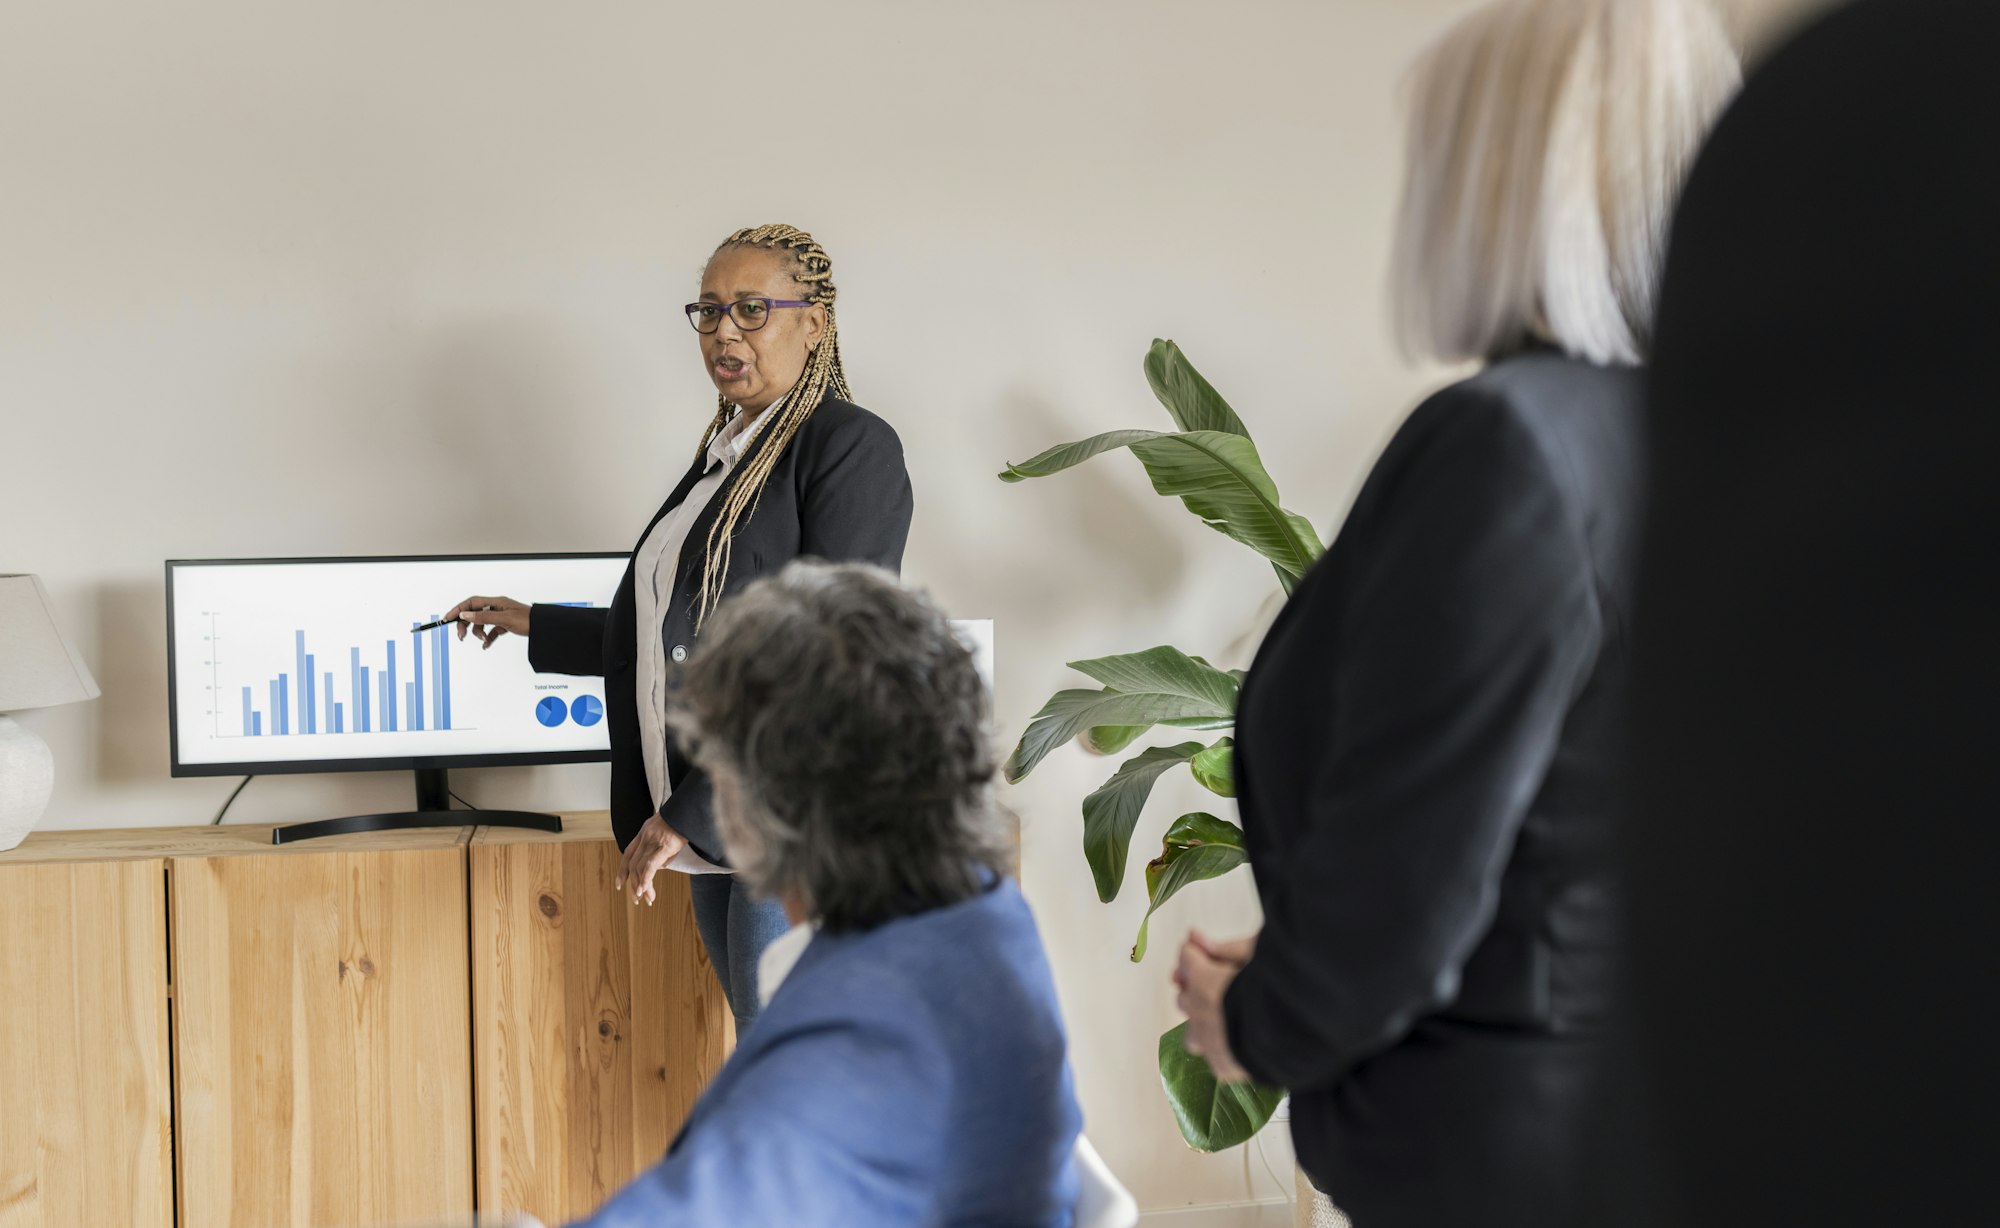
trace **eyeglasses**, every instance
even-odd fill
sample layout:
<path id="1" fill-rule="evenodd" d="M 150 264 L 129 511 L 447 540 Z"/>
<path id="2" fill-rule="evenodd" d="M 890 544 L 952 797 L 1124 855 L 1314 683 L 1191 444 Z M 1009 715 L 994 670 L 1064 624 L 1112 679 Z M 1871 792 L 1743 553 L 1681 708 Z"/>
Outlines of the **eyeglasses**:
<path id="1" fill-rule="evenodd" d="M 712 302 L 700 302 L 687 304 L 684 309 L 691 324 L 697 332 L 705 335 L 717 332 L 725 311 L 741 331 L 754 331 L 766 326 L 773 308 L 801 308 L 811 306 L 809 301 L 779 300 L 762 297 L 747 297 L 726 305 Z"/>

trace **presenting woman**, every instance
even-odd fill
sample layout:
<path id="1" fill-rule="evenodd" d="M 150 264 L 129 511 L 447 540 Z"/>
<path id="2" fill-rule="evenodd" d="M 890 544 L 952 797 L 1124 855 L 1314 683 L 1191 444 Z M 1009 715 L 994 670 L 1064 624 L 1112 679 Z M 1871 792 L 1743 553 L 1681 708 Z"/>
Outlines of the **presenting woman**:
<path id="1" fill-rule="evenodd" d="M 912 516 L 912 493 L 899 439 L 889 424 L 851 402 L 839 350 L 830 259 L 812 236 L 791 226 L 771 225 L 736 231 L 715 250 L 704 271 L 698 300 L 685 308 L 720 400 L 691 465 L 648 524 L 609 609 L 524 604 L 505 597 L 472 596 L 449 613 L 488 647 L 505 633 L 527 637 L 530 663 L 540 672 L 604 676 L 611 755 L 611 816 L 624 855 L 615 884 L 637 903 L 655 900 L 654 876 L 663 869 L 688 872 L 697 927 L 742 1033 L 758 1011 L 757 965 L 763 950 L 789 927 L 780 904 L 751 897 L 729 872 L 716 826 L 710 782 L 674 745 L 665 720 L 672 670 L 695 650 L 701 627 L 723 597 L 803 556 L 899 568 Z"/>
<path id="2" fill-rule="evenodd" d="M 1412 349 L 1484 370 L 1427 400 L 1405 421 L 1369 476 L 1335 543 L 1296 590 L 1262 647 L 1240 695 L 1237 776 L 1243 825 L 1265 919 L 1252 941 L 1189 940 L 1176 971 L 1191 1047 L 1227 1079 L 1246 1075 L 1289 1089 L 1296 1154 L 1315 1184 L 1365 1228 L 1572 1224 L 1585 1180 L 1582 1133 L 1618 958 L 1610 852 L 1643 444 L 1642 387 L 1662 246 L 1684 168 L 1739 77 L 1733 51 L 1705 0 L 1505 0 L 1474 13 L 1432 52 L 1417 74 L 1396 284 Z"/>

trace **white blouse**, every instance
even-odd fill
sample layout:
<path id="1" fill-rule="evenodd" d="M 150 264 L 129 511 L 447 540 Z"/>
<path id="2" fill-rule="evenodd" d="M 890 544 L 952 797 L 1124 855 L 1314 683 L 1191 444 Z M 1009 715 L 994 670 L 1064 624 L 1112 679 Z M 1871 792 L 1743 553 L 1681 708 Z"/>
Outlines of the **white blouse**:
<path id="1" fill-rule="evenodd" d="M 753 417 L 742 411 L 719 431 L 707 450 L 708 467 L 679 506 L 662 516 L 642 543 L 635 560 L 635 614 L 637 626 L 636 678 L 641 747 L 645 770 L 656 814 L 673 792 L 668 770 L 666 683 L 670 651 L 675 665 L 687 658 L 685 645 L 666 646 L 662 639 L 663 610 L 671 600 L 680 560 L 693 524 L 749 448 L 757 432 L 770 417 L 775 404 Z M 727 873 L 686 846 L 669 862 L 667 868 L 689 873 Z"/>

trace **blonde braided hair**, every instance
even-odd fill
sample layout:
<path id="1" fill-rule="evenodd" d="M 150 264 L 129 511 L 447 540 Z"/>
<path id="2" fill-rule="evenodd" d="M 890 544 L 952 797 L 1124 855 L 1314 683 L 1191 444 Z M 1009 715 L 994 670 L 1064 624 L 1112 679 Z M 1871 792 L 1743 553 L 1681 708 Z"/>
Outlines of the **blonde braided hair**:
<path id="1" fill-rule="evenodd" d="M 832 280 L 830 256 L 810 234 L 791 225 L 775 224 L 737 230 L 718 246 L 717 253 L 735 247 L 752 247 L 787 253 L 793 262 L 792 277 L 804 288 L 803 299 L 826 309 L 826 328 L 796 383 L 772 408 L 775 412 L 758 433 L 767 437 L 750 448 L 747 462 L 729 476 L 724 501 L 706 540 L 699 608 L 696 617 L 697 630 L 720 598 L 729 563 L 734 532 L 746 513 L 753 517 L 768 478 L 786 447 L 829 390 L 840 399 L 851 399 L 840 355 L 834 307 L 837 290 Z M 738 409 L 726 395 L 718 394 L 718 409 L 702 437 L 695 459 L 698 465 L 712 442 Z"/>

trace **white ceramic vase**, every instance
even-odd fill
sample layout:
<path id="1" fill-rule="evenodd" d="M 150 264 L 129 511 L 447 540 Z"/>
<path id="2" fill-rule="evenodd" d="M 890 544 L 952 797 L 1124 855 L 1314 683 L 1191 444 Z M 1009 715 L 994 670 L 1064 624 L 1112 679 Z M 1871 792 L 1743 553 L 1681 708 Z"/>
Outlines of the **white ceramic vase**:
<path id="1" fill-rule="evenodd" d="M 54 777 L 53 755 L 43 739 L 10 717 L 0 714 L 0 851 L 16 848 L 41 818 L 52 794 Z"/>

